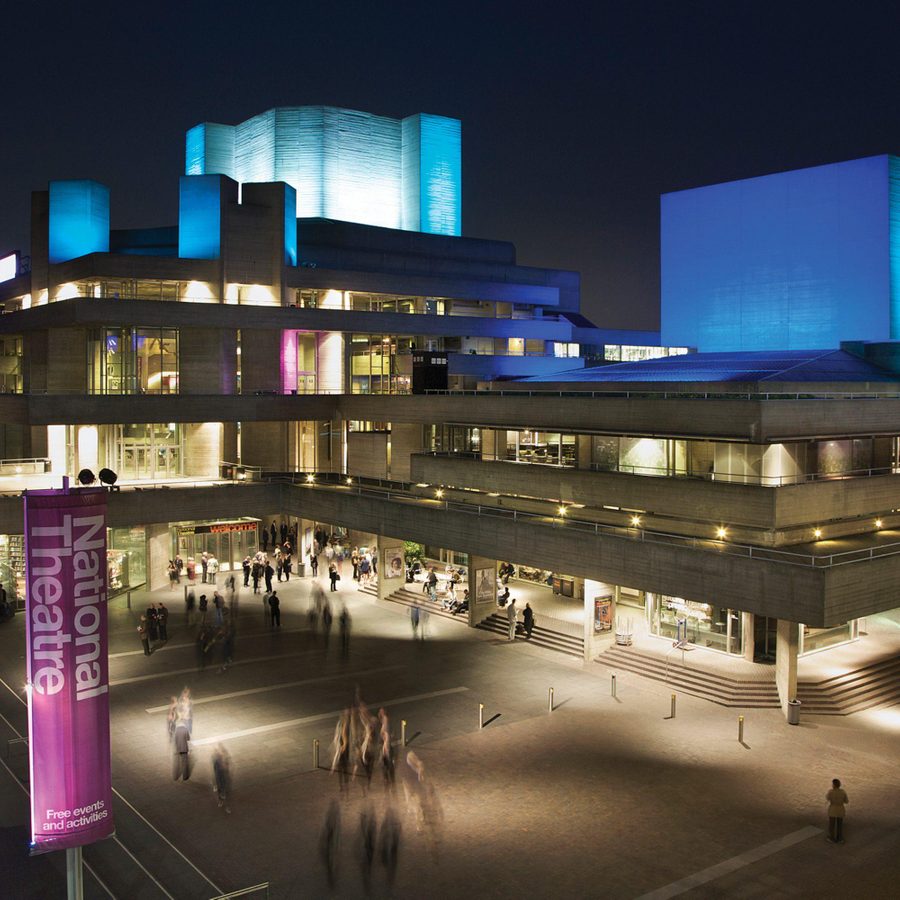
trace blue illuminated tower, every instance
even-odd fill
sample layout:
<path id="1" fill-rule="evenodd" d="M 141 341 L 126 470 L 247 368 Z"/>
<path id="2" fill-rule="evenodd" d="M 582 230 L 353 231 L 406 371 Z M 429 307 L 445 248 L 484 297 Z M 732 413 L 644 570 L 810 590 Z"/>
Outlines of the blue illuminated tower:
<path id="1" fill-rule="evenodd" d="M 187 175 L 225 174 L 239 183 L 285 181 L 297 191 L 298 216 L 327 218 L 398 229 L 449 235 L 461 235 L 461 123 L 456 119 L 420 113 L 400 120 L 364 112 L 323 106 L 273 108 L 234 126 L 203 122 L 186 132 L 185 171 Z"/>

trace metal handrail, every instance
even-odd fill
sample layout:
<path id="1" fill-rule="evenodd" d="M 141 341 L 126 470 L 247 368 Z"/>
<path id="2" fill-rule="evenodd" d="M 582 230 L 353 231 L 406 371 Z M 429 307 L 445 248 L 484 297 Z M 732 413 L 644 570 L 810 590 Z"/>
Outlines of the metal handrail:
<path id="1" fill-rule="evenodd" d="M 741 472 L 716 471 L 709 473 L 693 473 L 674 471 L 663 467 L 618 465 L 610 467 L 592 462 L 588 469 L 580 469 L 573 464 L 569 465 L 547 462 L 537 462 L 509 459 L 485 459 L 479 451 L 421 450 L 411 455 L 474 460 L 490 463 L 504 463 L 518 465 L 533 465 L 557 469 L 633 475 L 638 474 L 643 477 L 664 478 L 706 481 L 720 481 L 724 484 L 747 484 L 755 486 L 774 487 L 823 481 L 834 481 L 858 478 L 900 474 L 890 466 L 873 467 L 847 470 L 831 473 L 812 472 L 789 475 L 751 475 Z"/>

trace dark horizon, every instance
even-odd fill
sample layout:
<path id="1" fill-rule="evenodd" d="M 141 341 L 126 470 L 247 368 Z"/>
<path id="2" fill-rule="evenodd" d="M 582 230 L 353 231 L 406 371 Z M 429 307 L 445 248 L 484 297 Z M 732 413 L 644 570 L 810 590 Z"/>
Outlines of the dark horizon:
<path id="1" fill-rule="evenodd" d="M 175 223 L 185 130 L 200 121 L 236 122 L 273 106 L 328 104 L 399 117 L 422 111 L 458 117 L 463 123 L 463 235 L 513 241 L 522 264 L 581 270 L 583 310 L 597 325 L 656 329 L 659 311 L 659 195 L 669 191 L 899 150 L 900 130 L 892 59 L 897 10 L 885 5 L 881 18 L 836 5 L 641 4 L 639 9 L 603 3 L 586 12 L 561 8 L 550 18 L 526 14 L 515 4 L 454 4 L 454 20 L 443 22 L 411 3 L 383 13 L 355 4 L 284 11 L 279 4 L 262 4 L 249 22 L 236 4 L 198 4 L 146 20 L 137 9 L 121 8 L 89 19 L 61 6 L 52 22 L 21 6 L 7 20 L 6 140 L 0 143 L 0 251 L 28 248 L 29 194 L 55 178 L 92 177 L 111 186 L 113 228 L 146 227 Z"/>

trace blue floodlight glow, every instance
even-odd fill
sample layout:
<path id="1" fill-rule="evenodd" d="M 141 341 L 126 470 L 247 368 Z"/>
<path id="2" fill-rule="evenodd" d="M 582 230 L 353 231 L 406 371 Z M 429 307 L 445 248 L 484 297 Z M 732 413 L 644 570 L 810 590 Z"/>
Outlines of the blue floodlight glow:
<path id="1" fill-rule="evenodd" d="M 661 338 L 664 345 L 692 346 L 704 351 L 837 348 L 842 340 L 884 340 L 896 336 L 900 319 L 900 261 L 892 251 L 900 234 L 900 198 L 893 200 L 894 165 L 883 155 L 667 194 L 661 198 Z"/>
<path id="2" fill-rule="evenodd" d="M 284 188 L 284 264 L 293 266 L 297 265 L 297 194 L 294 188 L 286 184 Z"/>
<path id="3" fill-rule="evenodd" d="M 225 174 L 242 183 L 284 181 L 297 191 L 297 216 L 321 217 L 398 229 L 430 231 L 445 234 L 460 234 L 461 176 L 460 121 L 422 114 L 403 121 L 369 113 L 326 106 L 307 107 L 286 107 L 269 110 L 234 126 L 211 123 L 199 124 L 187 132 L 185 150 L 186 174 Z M 404 146 L 408 135 L 415 138 L 415 148 Z"/>
<path id="4" fill-rule="evenodd" d="M 218 259 L 220 254 L 221 212 L 221 175 L 193 175 L 180 177 L 178 248 L 178 255 L 182 258 L 207 259 Z"/>
<path id="5" fill-rule="evenodd" d="M 437 234 L 456 235 L 461 234 L 461 125 L 459 120 L 427 114 L 418 114 L 402 120 L 403 228 Z"/>
<path id="6" fill-rule="evenodd" d="M 69 180 L 65 181 L 51 181 L 49 185 L 49 263 L 58 263 L 96 252 L 109 252 L 109 189 L 104 185 L 91 180 Z"/>

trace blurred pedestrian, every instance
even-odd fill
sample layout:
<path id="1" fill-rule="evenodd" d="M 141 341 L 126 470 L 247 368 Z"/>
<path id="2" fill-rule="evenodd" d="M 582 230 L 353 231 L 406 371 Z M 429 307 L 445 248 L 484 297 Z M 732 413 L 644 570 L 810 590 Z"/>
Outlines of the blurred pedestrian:
<path id="1" fill-rule="evenodd" d="M 417 600 L 410 609 L 410 620 L 414 639 L 418 637 L 418 632 L 420 620 L 420 607 Z"/>
<path id="2" fill-rule="evenodd" d="M 365 894 L 370 893 L 372 868 L 375 855 L 377 827 L 375 811 L 373 806 L 369 803 L 360 813 L 360 823 L 358 837 L 358 854 Z"/>
<path id="3" fill-rule="evenodd" d="M 167 632 L 168 610 L 164 603 L 161 601 L 158 606 L 157 615 L 160 641 L 167 642 L 168 638 Z"/>
<path id="4" fill-rule="evenodd" d="M 333 616 L 330 604 L 327 599 L 324 602 L 322 612 L 322 626 L 325 648 L 327 649 L 330 639 L 330 633 L 333 621 Z"/>
<path id="5" fill-rule="evenodd" d="M 231 786 L 231 772 L 230 757 L 223 744 L 218 743 L 213 755 L 213 771 L 214 785 L 217 795 L 219 808 L 224 807 L 226 814 L 231 812 L 228 802 Z"/>
<path id="6" fill-rule="evenodd" d="M 351 616 L 349 611 L 345 604 L 343 604 L 339 618 L 339 625 L 341 641 L 341 647 L 343 655 L 346 656 L 349 654 L 350 634 L 351 628 Z"/>
<path id="7" fill-rule="evenodd" d="M 845 814 L 845 808 L 849 801 L 847 793 L 843 790 L 840 779 L 832 779 L 832 788 L 825 794 L 828 802 L 829 831 L 828 840 L 833 843 L 844 843 L 843 836 L 843 822 Z"/>
<path id="8" fill-rule="evenodd" d="M 196 598 L 194 590 L 192 588 L 187 591 L 185 602 L 185 607 L 187 624 L 190 626 L 194 623 L 196 603 Z"/>
<path id="9" fill-rule="evenodd" d="M 208 602 L 206 594 L 201 594 L 198 603 L 198 607 L 199 619 L 201 624 L 206 624 L 208 607 Z"/>
<path id="10" fill-rule="evenodd" d="M 174 735 L 177 722 L 178 702 L 177 698 L 171 695 L 169 708 L 167 712 L 167 734 L 170 741 L 174 740 Z"/>
<path id="11" fill-rule="evenodd" d="M 190 731 L 184 721 L 177 721 L 173 739 L 174 746 L 173 763 L 173 780 L 177 781 L 181 778 L 185 781 L 189 780 L 191 772 L 190 751 Z"/>
<path id="12" fill-rule="evenodd" d="M 391 739 L 389 718 L 384 708 L 380 708 L 378 714 L 381 757 L 385 789 L 390 790 L 393 786 L 395 778 L 395 771 L 393 747 Z"/>
<path id="13" fill-rule="evenodd" d="M 322 860 L 326 870 L 329 886 L 334 889 L 337 876 L 337 865 L 340 852 L 341 838 L 341 822 L 340 809 L 336 800 L 332 800 L 327 811 L 321 834 L 319 847 Z"/>
<path id="14" fill-rule="evenodd" d="M 380 828 L 378 841 L 380 860 L 385 867 L 388 884 L 393 885 L 396 873 L 401 833 L 401 824 L 392 802 L 388 801 Z"/>

